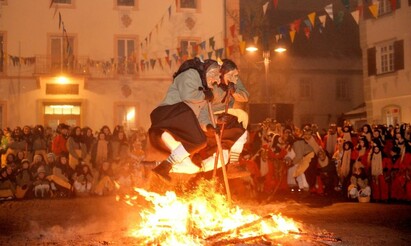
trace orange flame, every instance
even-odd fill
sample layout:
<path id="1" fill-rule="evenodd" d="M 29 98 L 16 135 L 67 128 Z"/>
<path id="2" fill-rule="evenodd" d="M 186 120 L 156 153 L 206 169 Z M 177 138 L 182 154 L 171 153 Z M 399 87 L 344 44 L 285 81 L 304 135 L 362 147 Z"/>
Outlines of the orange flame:
<path id="1" fill-rule="evenodd" d="M 151 203 L 153 207 L 144 209 L 140 212 L 141 220 L 140 224 L 134 229 L 130 231 L 130 236 L 137 238 L 141 243 L 150 244 L 173 245 L 203 245 L 216 240 L 236 238 L 238 239 L 259 236 L 268 235 L 272 238 L 279 238 L 287 236 L 289 232 L 300 232 L 296 223 L 279 215 L 260 216 L 244 210 L 237 206 L 230 205 L 227 201 L 225 196 L 210 187 L 216 187 L 213 181 L 202 181 L 194 193 L 185 194 L 183 197 L 178 197 L 175 192 L 168 191 L 163 195 L 138 188 L 134 189 L 137 193 Z M 133 206 L 136 196 L 127 196 L 126 203 Z"/>

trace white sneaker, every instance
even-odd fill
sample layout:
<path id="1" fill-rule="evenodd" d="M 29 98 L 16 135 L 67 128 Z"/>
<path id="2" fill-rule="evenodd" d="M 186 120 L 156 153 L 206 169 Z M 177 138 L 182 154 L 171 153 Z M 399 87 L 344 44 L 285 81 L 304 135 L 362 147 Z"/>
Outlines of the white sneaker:
<path id="1" fill-rule="evenodd" d="M 186 158 L 180 163 L 178 163 L 173 165 L 171 170 L 170 173 L 178 173 L 193 174 L 198 173 L 200 172 L 200 168 L 197 165 L 193 164 L 190 158 Z"/>
<path id="2" fill-rule="evenodd" d="M 215 154 L 216 156 L 215 152 L 213 155 L 204 160 L 203 161 L 203 171 L 206 172 L 213 170 L 214 170 L 215 158 Z M 228 163 L 228 150 L 223 150 L 224 162 Z M 218 163 L 217 168 L 221 168 L 222 165 L 221 164 L 220 158 L 218 158 Z"/>

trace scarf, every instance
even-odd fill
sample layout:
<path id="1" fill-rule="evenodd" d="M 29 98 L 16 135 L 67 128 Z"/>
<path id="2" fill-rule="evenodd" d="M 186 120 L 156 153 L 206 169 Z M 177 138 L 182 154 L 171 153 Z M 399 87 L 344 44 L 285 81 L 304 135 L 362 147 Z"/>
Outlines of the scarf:
<path id="1" fill-rule="evenodd" d="M 371 172 L 372 176 L 378 176 L 383 174 L 383 170 L 382 159 L 381 151 L 378 153 L 373 153 L 371 161 Z"/>

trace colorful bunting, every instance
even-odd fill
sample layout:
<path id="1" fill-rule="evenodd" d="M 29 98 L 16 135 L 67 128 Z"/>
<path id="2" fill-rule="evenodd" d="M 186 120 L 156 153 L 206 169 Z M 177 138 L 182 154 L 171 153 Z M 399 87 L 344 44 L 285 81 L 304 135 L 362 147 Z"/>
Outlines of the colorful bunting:
<path id="1" fill-rule="evenodd" d="M 317 13 L 313 12 L 308 15 L 308 19 L 309 19 L 312 26 L 313 28 L 315 24 L 315 18 L 316 14 Z"/>
<path id="2" fill-rule="evenodd" d="M 374 17 L 375 18 L 379 17 L 378 16 L 379 4 L 377 3 L 379 2 L 375 3 L 369 6 L 369 9 L 371 13 Z"/>
<path id="3" fill-rule="evenodd" d="M 334 19 L 333 14 L 333 6 L 334 5 L 330 4 L 326 6 L 324 10 L 325 10 L 328 15 L 332 20 Z"/>
<path id="4" fill-rule="evenodd" d="M 214 37 L 210 37 L 212 38 L 209 38 L 209 48 L 210 46 L 212 50 L 215 50 L 215 44 Z"/>
<path id="5" fill-rule="evenodd" d="M 359 10 L 358 9 L 352 12 L 351 13 L 352 17 L 353 17 L 357 24 L 359 24 Z"/>
<path id="6" fill-rule="evenodd" d="M 294 41 L 295 36 L 296 32 L 295 30 L 291 30 L 289 33 L 291 41 L 292 44 Z"/>
<path id="7" fill-rule="evenodd" d="M 326 16 L 327 15 L 321 15 L 320 17 L 319 15 L 319 20 L 323 28 L 325 28 Z"/>
<path id="8" fill-rule="evenodd" d="M 268 7 L 269 2 L 266 2 L 263 6 L 263 17 L 265 15 Z"/>

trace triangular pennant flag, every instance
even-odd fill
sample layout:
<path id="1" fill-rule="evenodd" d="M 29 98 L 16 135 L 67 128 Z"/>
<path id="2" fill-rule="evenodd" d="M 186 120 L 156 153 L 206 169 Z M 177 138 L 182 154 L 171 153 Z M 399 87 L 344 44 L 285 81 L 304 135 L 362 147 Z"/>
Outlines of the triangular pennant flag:
<path id="1" fill-rule="evenodd" d="M 313 28 L 315 24 L 315 18 L 316 14 L 317 13 L 313 12 L 308 15 L 308 18 L 310 21 Z"/>
<path id="2" fill-rule="evenodd" d="M 351 12 L 352 17 L 353 17 L 357 24 L 359 24 L 359 10 L 354 10 L 356 11 Z"/>
<path id="3" fill-rule="evenodd" d="M 150 32 L 149 35 L 149 43 L 151 43 L 152 32 Z"/>
<path id="4" fill-rule="evenodd" d="M 171 61 L 168 55 L 166 58 L 165 56 L 165 60 L 166 62 L 169 66 L 171 69 Z"/>
<path id="5" fill-rule="evenodd" d="M 359 11 L 359 16 L 362 17 L 363 15 L 363 13 L 364 5 L 360 4 L 362 5 L 358 5 L 357 8 Z"/>
<path id="6" fill-rule="evenodd" d="M 166 49 L 165 52 L 168 58 L 170 52 L 169 49 Z"/>
<path id="7" fill-rule="evenodd" d="M 213 48 L 211 49 L 214 50 L 215 43 L 214 38 L 215 37 L 210 37 L 212 38 L 209 38 L 209 47 Z"/>
<path id="8" fill-rule="evenodd" d="M 230 32 L 232 37 L 236 36 L 235 35 L 235 32 L 236 28 L 235 24 L 234 24 L 230 26 Z"/>
<path id="9" fill-rule="evenodd" d="M 159 64 L 161 69 L 164 70 L 162 63 L 161 58 L 158 58 L 158 64 Z"/>
<path id="10" fill-rule="evenodd" d="M 206 41 L 204 41 L 199 44 L 201 49 L 204 50 L 206 49 Z"/>
<path id="11" fill-rule="evenodd" d="M 371 5 L 370 4 L 369 9 L 372 15 L 376 18 L 378 17 L 379 4 L 377 3 Z"/>
<path id="12" fill-rule="evenodd" d="M 214 51 L 210 51 L 209 53 L 208 51 L 208 59 L 211 59 L 213 52 Z"/>
<path id="13" fill-rule="evenodd" d="M 276 9 L 278 5 L 278 0 L 273 0 L 274 8 Z"/>
<path id="14" fill-rule="evenodd" d="M 267 14 L 266 13 L 269 2 L 266 2 L 263 6 L 263 15 Z"/>
<path id="15" fill-rule="evenodd" d="M 333 6 L 334 5 L 330 4 L 328 5 L 324 8 L 329 17 L 333 20 L 334 19 L 333 16 Z"/>
<path id="16" fill-rule="evenodd" d="M 147 54 L 148 53 L 143 53 L 144 60 L 147 60 L 148 59 Z"/>
<path id="17" fill-rule="evenodd" d="M 289 33 L 290 35 L 291 43 L 293 43 L 295 37 L 296 31 L 295 30 L 291 30 Z"/>
<path id="18" fill-rule="evenodd" d="M 171 6 L 169 6 L 168 10 L 169 16 L 169 20 L 171 16 Z"/>
<path id="19" fill-rule="evenodd" d="M 310 31 L 312 28 L 311 21 L 307 19 L 305 19 L 304 22 L 307 28 L 308 27 Z"/>
<path id="20" fill-rule="evenodd" d="M 294 21 L 293 24 L 296 32 L 298 32 L 300 28 L 301 23 L 301 19 L 298 19 Z"/>
<path id="21" fill-rule="evenodd" d="M 177 54 L 173 54 L 173 57 L 175 61 L 175 63 L 177 63 L 179 58 Z"/>
<path id="22" fill-rule="evenodd" d="M 322 15 L 318 17 L 323 28 L 324 26 L 325 28 L 326 16 L 326 15 Z"/>

